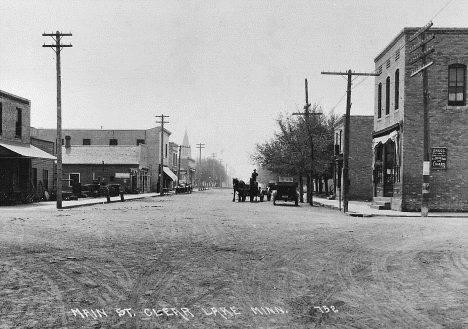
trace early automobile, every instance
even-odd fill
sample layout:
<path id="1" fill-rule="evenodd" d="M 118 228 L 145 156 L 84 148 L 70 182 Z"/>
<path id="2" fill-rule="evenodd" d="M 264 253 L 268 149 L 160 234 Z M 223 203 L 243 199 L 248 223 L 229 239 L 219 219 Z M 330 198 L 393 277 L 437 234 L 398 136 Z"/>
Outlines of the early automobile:
<path id="1" fill-rule="evenodd" d="M 299 195 L 299 194 L 297 190 L 298 184 L 297 182 L 285 182 L 280 181 L 275 184 L 275 188 L 276 188 L 272 193 L 273 205 L 277 205 L 276 204 L 277 201 L 294 202 L 296 207 L 297 205 L 298 207 Z"/>
<path id="2" fill-rule="evenodd" d="M 188 183 L 184 180 L 181 180 L 177 186 L 175 188 L 175 192 L 176 194 L 180 194 L 184 193 L 191 194 L 193 190 L 192 184 Z"/>

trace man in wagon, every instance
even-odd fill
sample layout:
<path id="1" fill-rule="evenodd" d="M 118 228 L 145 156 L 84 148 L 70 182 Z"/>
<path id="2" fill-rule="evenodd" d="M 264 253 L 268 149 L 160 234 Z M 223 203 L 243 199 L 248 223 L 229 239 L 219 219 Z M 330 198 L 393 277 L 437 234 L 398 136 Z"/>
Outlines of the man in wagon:
<path id="1" fill-rule="evenodd" d="M 256 169 L 254 169 L 252 175 L 250 179 L 250 202 L 254 202 L 254 198 L 257 194 L 257 191 L 256 191 L 258 184 L 257 186 L 256 181 L 258 174 L 256 171 Z"/>
<path id="2" fill-rule="evenodd" d="M 258 174 L 256 171 L 256 169 L 254 169 L 252 175 L 252 181 L 254 181 L 255 182 L 257 178 Z"/>

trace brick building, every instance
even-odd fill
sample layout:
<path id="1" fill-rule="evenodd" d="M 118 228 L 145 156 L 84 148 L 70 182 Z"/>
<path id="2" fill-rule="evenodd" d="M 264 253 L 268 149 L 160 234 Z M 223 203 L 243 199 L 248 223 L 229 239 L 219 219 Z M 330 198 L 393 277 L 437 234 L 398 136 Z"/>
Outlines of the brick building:
<path id="1" fill-rule="evenodd" d="M 39 190 L 39 185 L 46 184 L 49 189 L 50 182 L 54 179 L 49 176 L 53 171 L 53 166 L 54 156 L 31 144 L 30 131 L 30 101 L 24 98 L 1 91 L 0 92 L 0 202 L 33 201 L 42 197 L 43 188 Z M 34 143 L 38 144 L 41 142 L 36 140 Z M 42 178 L 47 177 L 45 181 Z"/>
<path id="2" fill-rule="evenodd" d="M 410 65 L 410 58 L 416 54 L 410 54 L 409 49 L 415 42 L 410 42 L 409 38 L 416 32 L 417 28 L 404 28 L 395 38 L 375 59 L 375 67 L 380 76 L 376 77 L 374 117 L 373 148 L 374 152 L 373 163 L 374 197 L 382 199 L 390 205 L 391 209 L 405 211 L 420 211 L 421 207 L 423 156 L 423 93 L 422 78 L 418 75 L 411 77 L 412 72 L 418 64 Z M 466 92 L 468 56 L 468 28 L 431 28 L 426 34 L 434 34 L 435 38 L 427 45 L 435 47 L 435 51 L 428 58 L 428 63 L 433 60 L 434 64 L 428 67 L 429 112 L 429 142 L 431 159 L 429 209 L 451 211 L 468 210 L 468 164 L 466 160 L 468 153 L 468 108 L 466 102 Z"/>
<path id="3" fill-rule="evenodd" d="M 108 146 L 111 148 L 117 146 L 137 146 L 145 143 L 147 151 L 147 166 L 150 183 L 150 191 L 157 191 L 159 180 L 160 147 L 161 127 L 154 127 L 154 128 L 143 130 L 131 130 L 75 129 L 62 129 L 62 144 L 64 144 L 65 136 L 70 136 L 70 142 L 71 146 Z M 176 176 L 169 167 L 171 161 L 169 149 L 169 138 L 171 134 L 166 128 L 163 132 L 164 138 L 164 147 L 163 151 L 164 175 L 165 187 L 169 187 Z M 31 128 L 31 136 L 40 139 L 55 142 L 56 136 L 56 129 Z M 112 175 L 110 175 L 105 177 L 108 182 Z"/>
<path id="4" fill-rule="evenodd" d="M 62 150 L 62 169 L 64 181 L 62 191 L 72 191 L 73 183 L 76 182 L 84 185 L 93 183 L 94 180 L 103 181 L 107 184 L 119 184 L 124 187 L 126 193 L 149 192 L 151 184 L 151 177 L 148 172 L 147 151 L 147 146 L 141 142 L 139 145 L 127 146 L 89 145 L 76 145 L 72 146 L 66 135 L 65 145 Z"/>
<path id="5" fill-rule="evenodd" d="M 372 149 L 372 133 L 374 121 L 374 117 L 370 115 L 366 116 L 352 115 L 350 119 L 349 161 L 349 190 L 348 198 L 351 200 L 371 200 L 373 195 L 372 188 L 372 170 L 371 165 L 373 156 Z M 337 120 L 334 131 L 335 135 L 335 154 L 342 159 L 344 142 L 344 128 L 345 114 Z M 334 189 L 334 194 L 338 197 L 340 193 L 338 189 L 342 187 L 342 176 L 341 171 L 338 166 L 335 166 Z"/>

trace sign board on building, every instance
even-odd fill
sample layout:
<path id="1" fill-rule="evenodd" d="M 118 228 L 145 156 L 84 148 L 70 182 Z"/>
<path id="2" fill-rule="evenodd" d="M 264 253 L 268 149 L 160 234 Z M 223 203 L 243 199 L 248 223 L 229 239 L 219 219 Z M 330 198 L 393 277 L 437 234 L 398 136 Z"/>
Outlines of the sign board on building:
<path id="1" fill-rule="evenodd" d="M 124 178 L 122 179 L 128 178 L 126 179 L 130 178 L 130 173 L 115 173 L 115 178 Z"/>
<path id="2" fill-rule="evenodd" d="M 293 177 L 279 177 L 279 182 L 293 182 Z"/>
<path id="3" fill-rule="evenodd" d="M 447 169 L 447 148 L 445 147 L 432 147 L 431 158 L 431 169 Z"/>

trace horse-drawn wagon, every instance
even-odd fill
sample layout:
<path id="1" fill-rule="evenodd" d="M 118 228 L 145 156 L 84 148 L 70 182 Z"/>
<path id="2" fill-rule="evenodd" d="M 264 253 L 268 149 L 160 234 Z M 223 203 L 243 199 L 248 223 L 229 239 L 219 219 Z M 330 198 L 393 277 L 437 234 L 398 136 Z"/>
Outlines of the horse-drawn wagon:
<path id="1" fill-rule="evenodd" d="M 260 187 L 259 186 L 258 182 L 254 181 L 249 182 L 252 184 L 245 184 L 245 182 L 241 180 L 234 178 L 233 181 L 233 202 L 235 202 L 236 194 L 237 193 L 239 202 L 244 202 L 248 195 L 250 202 L 254 202 L 258 197 L 262 203 L 265 195 L 265 190 Z"/>

